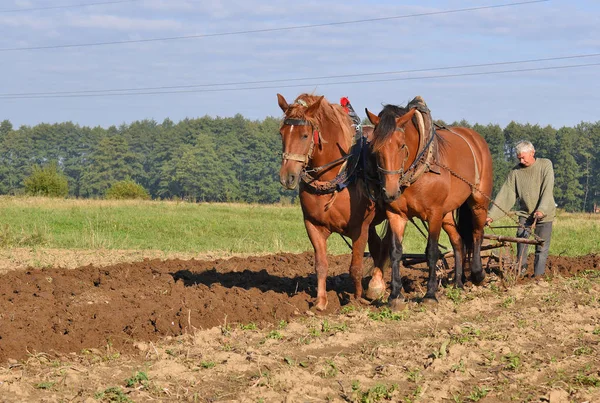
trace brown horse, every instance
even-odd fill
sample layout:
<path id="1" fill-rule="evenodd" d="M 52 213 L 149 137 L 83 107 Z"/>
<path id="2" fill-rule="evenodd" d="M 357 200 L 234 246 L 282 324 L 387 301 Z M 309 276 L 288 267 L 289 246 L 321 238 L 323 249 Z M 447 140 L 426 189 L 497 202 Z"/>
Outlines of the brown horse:
<path id="1" fill-rule="evenodd" d="M 424 301 L 436 301 L 437 284 L 436 265 L 439 258 L 438 239 L 442 228 L 448 233 L 455 255 L 455 286 L 463 287 L 463 268 L 467 256 L 471 256 L 471 280 L 478 285 L 486 277 L 482 267 L 480 254 L 492 185 L 492 159 L 487 143 L 479 134 L 470 129 L 461 127 L 443 128 L 436 130 L 425 102 L 417 96 L 406 108 L 387 104 L 377 117 L 367 110 L 368 119 L 376 126 L 371 147 L 375 155 L 382 185 L 382 194 L 387 206 L 387 216 L 393 237 L 390 253 L 392 264 L 392 288 L 389 300 L 393 308 L 403 307 L 399 266 L 401 261 L 404 231 L 408 220 L 415 216 L 428 223 L 428 237 L 426 254 L 429 270 L 429 277 Z M 457 210 L 457 221 L 452 215 Z"/>
<path id="2" fill-rule="evenodd" d="M 362 158 L 356 151 L 369 151 L 366 145 L 363 150 L 356 149 L 359 142 L 366 143 L 362 137 L 356 136 L 352 120 L 341 105 L 329 103 L 323 96 L 302 94 L 290 105 L 281 94 L 277 94 L 279 105 L 285 115 L 280 128 L 283 147 L 280 181 L 285 188 L 294 189 L 299 185 L 299 196 L 306 229 L 315 253 L 315 269 L 317 276 L 317 288 L 316 309 L 323 310 L 327 307 L 326 280 L 328 268 L 327 253 L 327 239 L 334 232 L 349 237 L 352 241 L 352 254 L 350 272 L 355 288 L 355 298 L 362 298 L 363 256 L 367 243 L 377 267 L 381 267 L 381 241 L 374 227 L 385 219 L 385 214 L 367 194 L 357 170 Z M 369 294 L 376 295 L 385 292 L 385 282 L 379 277 L 369 283 Z"/>

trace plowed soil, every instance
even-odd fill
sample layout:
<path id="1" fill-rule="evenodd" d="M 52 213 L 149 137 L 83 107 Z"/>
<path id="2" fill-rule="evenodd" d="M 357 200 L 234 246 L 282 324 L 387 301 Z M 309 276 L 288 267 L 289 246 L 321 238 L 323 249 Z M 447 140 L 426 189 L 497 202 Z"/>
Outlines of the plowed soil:
<path id="1" fill-rule="evenodd" d="M 97 380 L 86 387 L 73 385 L 83 380 L 53 380 L 44 388 L 40 382 L 53 378 L 41 369 L 55 362 L 73 361 L 69 368 L 85 365 L 108 365 L 112 374 L 123 373 L 120 383 L 137 369 L 159 368 L 170 348 L 169 358 L 183 367 L 168 370 L 177 386 L 185 379 L 188 392 L 165 391 L 159 384 L 157 372 L 153 392 L 146 381 L 139 381 L 128 393 L 131 399 L 192 400 L 284 401 L 287 396 L 300 396 L 288 401 L 331 400 L 359 401 L 371 389 L 354 385 L 344 372 L 366 385 L 387 377 L 389 398 L 394 401 L 425 395 L 422 373 L 440 358 L 427 355 L 435 350 L 445 357 L 455 353 L 453 361 L 441 366 L 446 375 L 469 378 L 457 382 L 454 389 L 438 385 L 437 392 L 424 401 L 450 401 L 459 392 L 466 402 L 476 383 L 468 368 L 478 368 L 486 359 L 469 357 L 469 348 L 457 342 L 455 336 L 478 338 L 477 332 L 470 334 L 463 320 L 474 315 L 493 315 L 492 311 L 481 307 L 506 303 L 506 310 L 520 307 L 525 325 L 534 333 L 546 332 L 543 295 L 553 295 L 554 284 L 582 278 L 600 269 L 600 255 L 571 258 L 553 256 L 549 260 L 546 279 L 541 283 L 525 277 L 511 289 L 505 288 L 496 273 L 490 272 L 483 287 L 475 287 L 468 283 L 465 291 L 449 298 L 447 289 L 440 287 L 440 303 L 432 308 L 413 304 L 408 316 L 434 314 L 437 324 L 428 330 L 422 327 L 426 316 L 411 325 L 412 331 L 419 328 L 424 337 L 441 337 L 440 341 L 426 346 L 413 346 L 410 337 L 400 336 L 407 324 L 399 325 L 375 351 L 359 350 L 374 340 L 376 331 L 389 332 L 387 319 L 398 320 L 381 307 L 361 305 L 352 300 L 352 285 L 348 274 L 349 256 L 329 256 L 330 270 L 327 283 L 329 306 L 324 313 L 311 311 L 316 289 L 312 253 L 207 260 L 154 260 L 103 267 L 87 266 L 68 270 L 59 268 L 15 270 L 0 276 L 0 362 L 5 370 L 0 375 L 0 395 L 7 396 L 3 401 L 18 401 L 22 398 L 50 401 L 74 398 L 82 401 L 93 394 L 89 388 L 96 388 L 95 399 L 107 398 L 96 390 L 109 383 Z M 591 366 L 579 365 L 580 388 L 574 387 L 575 372 L 563 380 L 562 393 L 582 396 L 600 386 L 598 359 L 600 336 L 597 276 L 592 276 L 585 293 L 592 298 L 584 305 L 580 297 L 561 296 L 564 314 L 583 305 L 591 314 L 585 315 L 589 337 L 572 329 L 562 336 L 589 340 L 581 354 L 568 353 L 576 359 L 587 360 Z M 286 332 L 280 324 L 298 323 L 298 329 L 288 328 L 290 338 L 309 337 L 311 326 L 317 326 L 320 334 L 332 332 L 324 323 L 345 322 L 344 332 L 333 332 L 322 351 L 293 357 L 301 350 L 296 343 L 277 351 L 275 344 Z M 427 272 L 417 266 L 403 271 L 407 296 L 416 301 L 424 292 Z M 159 347 L 169 340 L 179 340 L 177 345 L 201 346 L 193 367 L 186 367 L 179 347 Z M 348 360 L 358 351 L 372 362 L 371 375 L 352 373 Z M 503 357 L 509 357 L 513 347 L 499 348 L 490 362 L 501 368 L 484 376 L 496 379 L 499 373 L 509 371 Z M 250 365 L 263 355 L 267 373 L 290 371 L 289 377 L 275 382 L 262 375 L 262 364 Z M 197 373 L 213 365 L 225 369 L 228 362 L 234 372 L 211 378 Z M 235 352 L 237 342 L 241 360 L 215 358 L 225 343 Z M 398 353 L 411 346 L 423 362 L 399 361 Z M 527 345 L 523 351 L 533 351 L 539 360 L 552 360 L 538 347 Z M 360 340 L 350 338 L 335 340 L 334 334 L 348 332 L 349 325 Z M 535 390 L 532 402 L 550 394 L 553 386 L 545 386 L 546 390 Z M 409 394 L 389 386 L 394 381 L 412 386 Z M 491 400 L 495 386 L 489 386 L 485 401 L 504 401 L 500 393 Z M 377 355 L 394 357 L 396 368 L 389 362 L 375 363 Z M 535 304 L 518 304 L 529 295 L 541 295 Z M 539 320 L 531 319 L 528 309 L 537 304 Z M 337 357 L 341 354 L 340 361 L 318 362 L 320 356 Z M 480 300 L 481 306 L 465 309 L 474 297 Z M 315 389 L 307 387 L 314 382 L 313 376 L 325 383 Z M 220 379 L 209 388 L 200 379 Z M 431 394 L 435 389 L 433 380 L 427 385 Z M 391 347 L 402 339 L 405 347 Z M 289 395 L 299 387 L 303 392 L 298 395 Z M 378 320 L 371 312 L 385 313 Z M 460 352 L 450 350 L 453 345 L 462 347 Z M 27 370 L 35 381 L 27 383 Z M 456 318 L 458 310 L 468 315 Z M 276 357 L 277 366 L 266 357 Z M 14 377 L 15 371 L 21 371 L 21 377 Z M 405 374 L 414 370 L 413 379 Z M 451 341 L 440 350 L 445 339 Z M 518 314 L 513 319 L 513 328 L 518 320 Z M 96 360 L 86 360 L 91 354 Z"/>

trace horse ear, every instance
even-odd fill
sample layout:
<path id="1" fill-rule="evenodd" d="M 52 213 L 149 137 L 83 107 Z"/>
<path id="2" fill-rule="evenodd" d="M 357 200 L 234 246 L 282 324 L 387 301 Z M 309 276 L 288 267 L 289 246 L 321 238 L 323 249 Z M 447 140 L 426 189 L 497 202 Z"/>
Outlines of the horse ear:
<path id="1" fill-rule="evenodd" d="M 315 112 L 319 109 L 321 103 L 324 98 L 324 96 L 320 96 L 315 102 L 309 106 L 305 112 L 305 116 L 308 117 L 312 117 Z"/>
<path id="2" fill-rule="evenodd" d="M 412 118 L 416 111 L 416 108 L 412 108 L 409 112 L 405 114 L 400 117 L 396 118 L 396 127 L 398 128 L 402 127 Z"/>
<path id="3" fill-rule="evenodd" d="M 376 115 L 372 113 L 366 108 L 365 107 L 365 111 L 369 120 L 373 125 L 377 125 L 379 122 L 379 117 Z"/>
<path id="4" fill-rule="evenodd" d="M 279 107 L 281 108 L 284 113 L 286 112 L 289 106 L 287 102 L 284 97 L 280 94 L 278 93 L 277 95 Z"/>

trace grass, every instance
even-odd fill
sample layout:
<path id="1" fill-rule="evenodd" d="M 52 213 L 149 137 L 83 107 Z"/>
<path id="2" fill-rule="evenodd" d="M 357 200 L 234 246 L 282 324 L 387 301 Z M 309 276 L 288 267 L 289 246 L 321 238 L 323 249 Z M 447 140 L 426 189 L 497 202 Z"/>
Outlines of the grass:
<path id="1" fill-rule="evenodd" d="M 167 201 L 121 201 L 54 199 L 45 198 L 0 196 L 0 248 L 30 247 L 43 247 L 55 249 L 85 249 L 156 250 L 167 252 L 257 254 L 264 253 L 313 251 L 304 227 L 300 206 L 194 203 Z M 550 254 L 576 256 L 600 252 L 600 215 L 559 213 L 554 226 Z M 421 253 L 425 247 L 425 240 L 414 227 L 408 226 L 404 241 L 404 251 L 408 253 Z M 328 241 L 328 252 L 334 254 L 349 254 L 349 248 L 338 234 L 333 234 Z M 514 235 L 514 229 L 500 229 L 492 232 L 504 235 Z M 496 225 L 511 225 L 511 220 L 506 218 Z M 440 243 L 449 246 L 447 239 L 443 233 Z"/>

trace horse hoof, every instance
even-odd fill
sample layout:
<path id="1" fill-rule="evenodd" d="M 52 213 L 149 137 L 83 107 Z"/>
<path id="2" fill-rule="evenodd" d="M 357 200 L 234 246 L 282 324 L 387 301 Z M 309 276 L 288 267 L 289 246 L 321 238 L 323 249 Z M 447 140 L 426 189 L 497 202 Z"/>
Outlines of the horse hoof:
<path id="1" fill-rule="evenodd" d="M 422 301 L 421 301 L 423 305 L 425 305 L 431 307 L 437 306 L 438 302 L 437 298 L 433 297 L 424 297 Z"/>
<path id="2" fill-rule="evenodd" d="M 483 270 L 480 272 L 476 272 L 471 274 L 471 277 L 473 284 L 478 285 L 479 285 L 484 281 L 485 277 L 485 273 Z"/>
<path id="3" fill-rule="evenodd" d="M 399 311 L 406 310 L 408 306 L 407 302 L 404 299 L 398 298 L 391 300 L 388 303 L 391 310 L 395 312 Z"/>
<path id="4" fill-rule="evenodd" d="M 363 305 L 371 305 L 371 301 L 368 300 L 364 298 L 361 298 L 357 299 L 358 302 Z"/>
<path id="5" fill-rule="evenodd" d="M 326 301 L 320 301 L 315 305 L 315 309 L 322 312 L 323 311 L 327 308 L 328 302 Z"/>
<path id="6" fill-rule="evenodd" d="M 385 293 L 385 288 L 371 288 L 371 287 L 366 291 L 365 296 L 367 299 L 372 301 L 377 300 L 383 297 Z"/>

